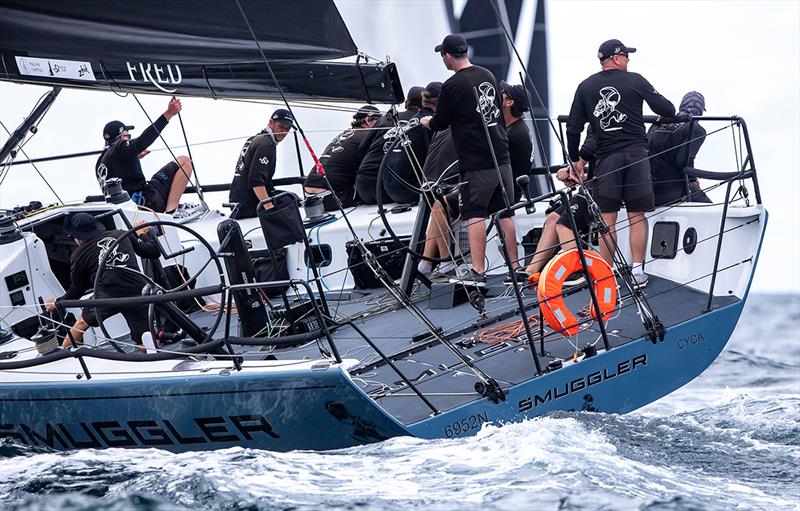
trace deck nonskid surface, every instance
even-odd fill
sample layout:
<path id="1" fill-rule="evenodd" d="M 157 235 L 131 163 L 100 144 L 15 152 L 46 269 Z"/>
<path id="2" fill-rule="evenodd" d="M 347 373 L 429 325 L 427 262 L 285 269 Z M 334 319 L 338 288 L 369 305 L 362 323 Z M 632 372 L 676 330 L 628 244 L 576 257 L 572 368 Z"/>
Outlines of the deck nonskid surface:
<path id="1" fill-rule="evenodd" d="M 490 280 L 490 291 L 486 301 L 486 318 L 496 318 L 500 315 L 509 316 L 479 327 L 475 323 L 481 320 L 477 311 L 467 303 L 448 309 L 428 309 L 428 298 L 423 295 L 415 302 L 435 326 L 441 327 L 445 335 L 461 330 L 469 330 L 451 339 L 460 352 L 484 372 L 505 387 L 520 383 L 535 376 L 534 361 L 518 315 L 512 315 L 518 307 L 514 296 L 504 292 L 501 276 Z M 391 355 L 395 365 L 442 412 L 478 398 L 474 386 L 478 379 L 449 349 L 431 338 L 412 341 L 412 337 L 426 330 L 406 309 L 396 309 L 378 313 L 357 322 L 360 327 L 386 355 Z M 342 355 L 361 359 L 362 365 L 351 371 L 355 381 L 389 413 L 407 425 L 428 417 L 431 411 L 407 386 L 397 372 L 381 362 L 373 350 L 349 327 L 343 327 L 334 333 L 334 339 Z M 652 276 L 644 295 L 666 328 L 696 316 L 705 308 L 708 295 L 665 279 Z M 544 357 L 541 353 L 538 318 L 533 292 L 527 290 L 525 294 L 525 308 L 529 315 L 536 348 L 543 368 L 554 359 L 569 359 L 577 349 L 594 342 L 601 351 L 603 344 L 597 323 L 589 323 L 574 337 L 568 338 L 544 328 Z M 607 324 L 610 344 L 615 347 L 642 337 L 646 334 L 634 302 L 626 291 L 621 291 L 621 309 Z M 585 288 L 566 298 L 566 304 L 581 320 L 584 316 L 579 313 L 589 302 L 589 292 Z M 736 297 L 717 297 L 714 301 L 716 307 L 737 301 Z M 493 337 L 475 336 L 488 328 L 504 328 Z M 357 311 L 355 303 L 340 306 L 340 312 Z"/>

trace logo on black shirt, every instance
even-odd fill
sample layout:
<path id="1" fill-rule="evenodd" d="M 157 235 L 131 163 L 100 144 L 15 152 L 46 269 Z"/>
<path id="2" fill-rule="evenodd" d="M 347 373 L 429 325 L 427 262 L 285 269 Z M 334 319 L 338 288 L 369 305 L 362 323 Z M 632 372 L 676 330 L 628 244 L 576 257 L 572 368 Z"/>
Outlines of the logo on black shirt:
<path id="1" fill-rule="evenodd" d="M 613 131 L 622 129 L 621 124 L 626 121 L 627 115 L 616 110 L 616 106 L 621 102 L 621 95 L 616 88 L 610 86 L 599 89 L 600 99 L 595 107 L 593 114 L 599 118 L 600 126 L 603 131 Z"/>
<path id="2" fill-rule="evenodd" d="M 496 91 L 493 85 L 489 82 L 483 82 L 478 87 L 478 104 L 476 109 L 483 117 L 488 126 L 496 122 L 499 116 L 500 112 L 499 108 L 495 105 Z"/>
<path id="3" fill-rule="evenodd" d="M 106 267 L 126 267 L 129 259 L 129 255 L 118 250 L 119 246 L 117 245 L 106 259 Z M 102 261 L 109 248 L 115 241 L 115 237 L 105 237 L 97 242 L 97 245 L 100 250 L 98 258 L 98 264 Z"/>

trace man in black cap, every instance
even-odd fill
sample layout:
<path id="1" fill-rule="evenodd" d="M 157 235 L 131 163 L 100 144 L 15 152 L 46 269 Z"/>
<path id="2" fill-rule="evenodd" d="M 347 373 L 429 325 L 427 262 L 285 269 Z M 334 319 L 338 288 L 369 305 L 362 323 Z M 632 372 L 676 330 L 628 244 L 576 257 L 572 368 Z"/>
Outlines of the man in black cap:
<path id="1" fill-rule="evenodd" d="M 316 166 L 311 170 L 304 183 L 304 191 L 309 194 L 323 193 L 329 189 L 328 182 L 338 197 L 343 207 L 352 207 L 355 202 L 355 188 L 356 174 L 363 156 L 359 151 L 359 146 L 362 140 L 366 137 L 381 115 L 380 111 L 372 105 L 363 105 L 353 116 L 350 128 L 337 135 L 328 145 L 319 158 L 324 170 L 326 179 L 318 173 Z M 326 195 L 323 200 L 325 211 L 335 211 L 338 207 L 337 203 L 331 195 Z"/>
<path id="2" fill-rule="evenodd" d="M 529 174 L 531 169 L 533 146 L 528 127 L 521 117 L 529 110 L 528 99 L 525 89 L 522 85 L 511 85 L 504 81 L 500 81 L 500 86 L 504 119 L 507 127 L 510 161 L 513 178 L 515 182 L 517 177 Z M 501 224 L 507 241 L 506 245 L 515 270 L 521 267 L 518 260 L 518 246 L 516 242 L 516 233 L 513 222 L 505 220 L 513 216 L 513 212 L 501 213 Z M 514 185 L 514 202 L 520 201 L 523 192 Z M 522 271 L 515 273 L 522 282 L 527 281 L 527 273 Z"/>
<path id="3" fill-rule="evenodd" d="M 472 263 L 472 267 L 464 277 L 452 281 L 482 287 L 486 285 L 485 268 L 485 218 L 505 207 L 506 203 L 513 203 L 513 180 L 510 166 L 506 125 L 502 112 L 501 94 L 495 77 L 486 69 L 472 64 L 467 55 L 467 41 L 459 35 L 449 34 L 435 49 L 441 56 L 446 68 L 455 72 L 442 86 L 435 116 L 421 118 L 421 123 L 434 131 L 439 131 L 451 126 L 459 162 L 461 183 L 459 210 L 462 219 L 467 220 Z M 489 140 L 485 137 L 488 129 Z"/>
<path id="4" fill-rule="evenodd" d="M 45 306 L 48 311 L 54 310 L 60 300 L 77 299 L 93 288 L 101 259 L 105 258 L 105 267 L 93 298 L 115 298 L 139 296 L 147 281 L 141 276 L 135 254 L 148 258 L 158 258 L 160 253 L 157 243 L 149 236 L 138 237 L 147 233 L 147 229 L 122 239 L 116 247 L 108 253 L 117 238 L 125 233 L 120 230 L 108 230 L 90 214 L 81 212 L 66 216 L 64 224 L 64 231 L 79 247 L 71 254 L 70 286 L 60 298 L 47 300 Z M 141 335 L 148 330 L 146 306 L 119 308 L 85 308 L 70 330 L 70 335 L 63 340 L 63 347 L 72 347 L 72 338 L 77 343 L 81 342 L 85 331 L 89 326 L 97 327 L 101 321 L 119 313 L 123 315 L 130 329 L 132 341 L 142 345 Z"/>
<path id="5" fill-rule="evenodd" d="M 568 155 L 577 172 L 582 174 L 584 161 L 579 158 L 579 146 L 581 134 L 587 121 L 592 125 L 596 141 L 595 181 L 592 196 L 599 207 L 604 223 L 610 228 L 600 244 L 600 252 L 609 264 L 613 264 L 613 255 L 616 244 L 616 218 L 624 201 L 630 225 L 630 238 L 635 284 L 641 287 L 647 284 L 647 275 L 642 271 L 648 232 L 643 213 L 654 208 L 654 198 L 646 147 L 645 125 L 643 121 L 642 106 L 645 101 L 656 114 L 667 117 L 675 115 L 674 105 L 656 91 L 646 79 L 637 73 L 627 72 L 629 57 L 637 49 L 625 46 L 620 40 L 612 39 L 601 44 L 597 54 L 603 70 L 583 81 L 577 88 L 567 124 Z"/>
<path id="6" fill-rule="evenodd" d="M 396 122 L 389 117 L 388 113 L 377 122 L 374 127 L 362 141 L 358 150 L 364 155 L 358 169 L 355 188 L 358 200 L 363 203 L 371 205 L 377 203 L 377 182 L 379 167 L 387 151 L 400 131 L 419 110 L 421 106 L 421 97 L 425 87 L 415 86 L 409 89 L 404 105 L 405 111 L 398 113 Z"/>
<path id="7" fill-rule="evenodd" d="M 105 141 L 105 148 L 96 162 L 96 177 L 102 189 L 105 189 L 106 180 L 113 178 L 121 178 L 123 190 L 129 193 L 133 201 L 139 205 L 160 213 L 165 212 L 172 213 L 179 207 L 182 194 L 185 189 L 193 170 L 190 159 L 186 156 L 180 156 L 163 166 L 149 181 L 145 180 L 140 161 L 149 153 L 148 147 L 157 139 L 172 117 L 178 114 L 182 108 L 180 100 L 174 97 L 169 101 L 167 110 L 137 138 L 131 138 L 129 131 L 135 128 L 120 121 L 112 121 L 106 124 L 103 131 L 103 137 Z"/>
<path id="8" fill-rule="evenodd" d="M 417 203 L 420 194 L 413 188 L 419 188 L 425 179 L 422 173 L 422 167 L 427 157 L 431 136 L 431 132 L 420 125 L 420 118 L 435 114 L 442 83 L 437 81 L 428 83 L 422 93 L 422 109 L 414 115 L 402 129 L 403 134 L 407 137 L 408 144 L 402 143 L 396 144 L 393 150 L 386 153 L 384 160 L 383 185 L 390 201 L 407 204 Z"/>
<path id="9" fill-rule="evenodd" d="M 234 177 L 230 188 L 229 201 L 237 204 L 231 214 L 231 218 L 237 219 L 252 218 L 257 216 L 257 207 L 259 202 L 270 197 L 276 193 L 272 180 L 275 173 L 277 144 L 283 140 L 294 125 L 294 120 L 290 111 L 280 108 L 272 113 L 265 129 L 259 133 L 247 139 L 241 151 L 236 165 Z M 265 209 L 270 209 L 273 204 L 267 203 Z"/>

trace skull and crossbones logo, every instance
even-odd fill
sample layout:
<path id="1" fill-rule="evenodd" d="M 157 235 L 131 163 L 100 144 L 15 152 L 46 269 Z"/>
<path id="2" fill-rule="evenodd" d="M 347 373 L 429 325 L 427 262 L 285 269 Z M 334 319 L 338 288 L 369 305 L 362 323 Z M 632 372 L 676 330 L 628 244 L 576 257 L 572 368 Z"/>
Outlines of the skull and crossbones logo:
<path id="1" fill-rule="evenodd" d="M 593 114 L 596 117 L 600 118 L 600 126 L 605 131 L 609 131 L 623 129 L 619 126 L 611 127 L 612 122 L 619 124 L 623 123 L 627 119 L 627 115 L 621 112 L 616 111 L 616 106 L 621 102 L 621 95 L 616 88 L 609 86 L 600 89 L 600 99 L 595 107 Z"/>
<path id="2" fill-rule="evenodd" d="M 482 115 L 486 123 L 488 124 L 496 121 L 499 116 L 500 111 L 495 104 L 496 91 L 493 85 L 489 82 L 483 82 L 478 87 L 478 102 L 476 110 Z"/>

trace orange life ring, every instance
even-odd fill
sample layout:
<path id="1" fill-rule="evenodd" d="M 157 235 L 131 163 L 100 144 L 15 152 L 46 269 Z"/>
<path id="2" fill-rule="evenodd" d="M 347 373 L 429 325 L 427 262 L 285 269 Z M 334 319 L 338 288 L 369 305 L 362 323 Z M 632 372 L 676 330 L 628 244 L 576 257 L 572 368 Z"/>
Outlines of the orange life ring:
<path id="1" fill-rule="evenodd" d="M 566 335 L 576 335 L 579 330 L 577 318 L 566 308 L 562 293 L 564 281 L 573 273 L 582 269 L 580 255 L 577 248 L 558 254 L 548 262 L 542 271 L 538 283 L 538 298 L 543 317 L 551 328 Z M 617 300 L 617 292 L 616 281 L 613 271 L 606 261 L 596 252 L 589 250 L 584 250 L 585 258 L 603 319 L 607 319 L 615 309 Z M 592 318 L 597 320 L 595 309 L 590 300 L 590 309 Z"/>

